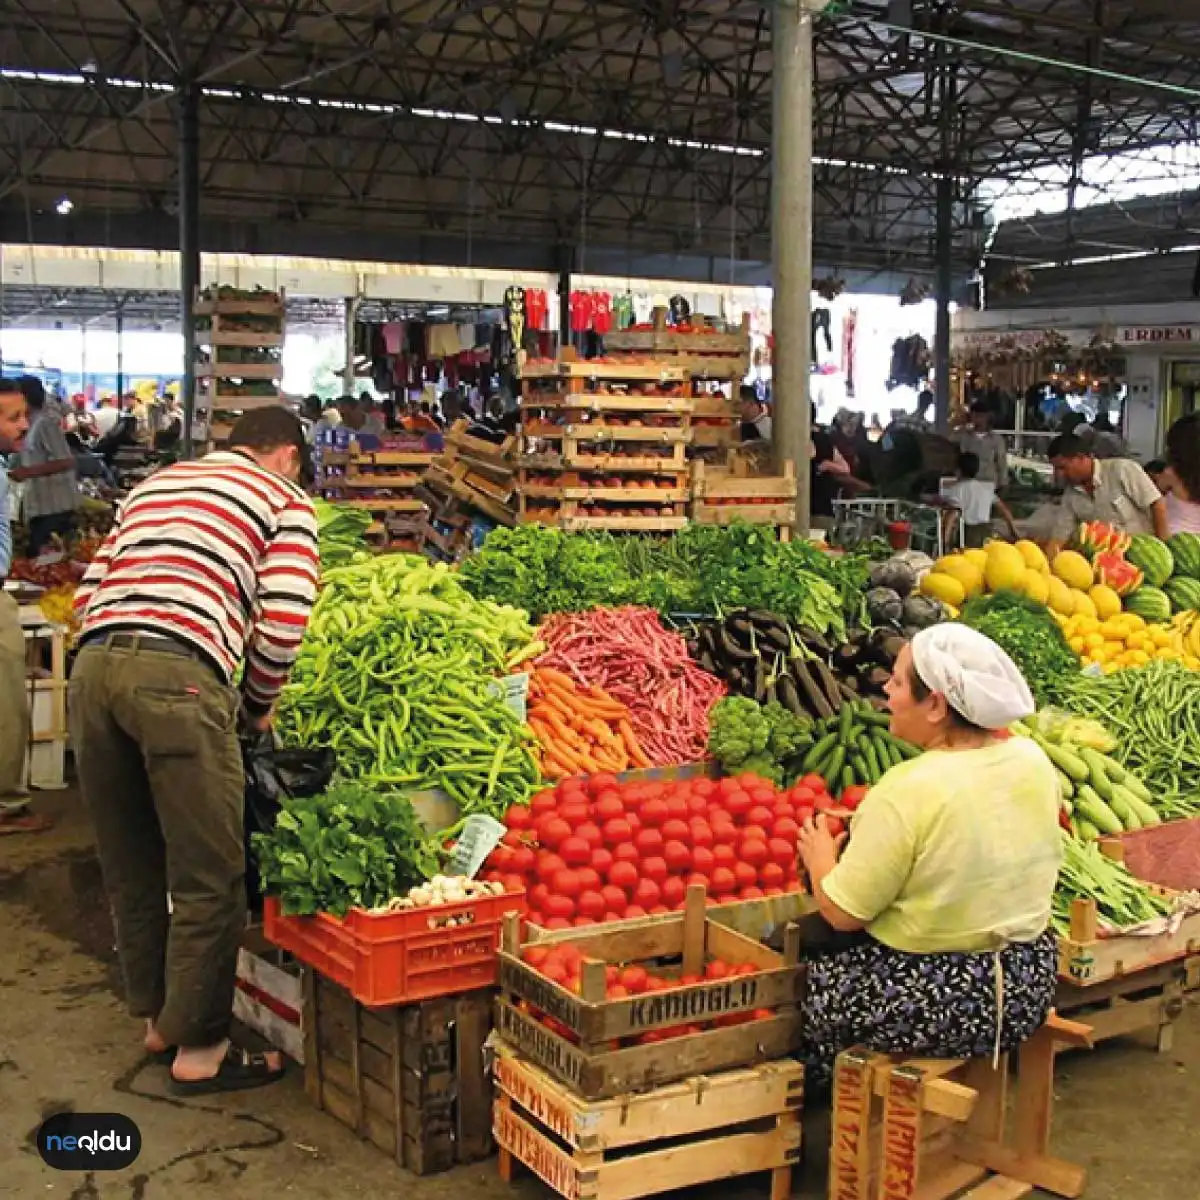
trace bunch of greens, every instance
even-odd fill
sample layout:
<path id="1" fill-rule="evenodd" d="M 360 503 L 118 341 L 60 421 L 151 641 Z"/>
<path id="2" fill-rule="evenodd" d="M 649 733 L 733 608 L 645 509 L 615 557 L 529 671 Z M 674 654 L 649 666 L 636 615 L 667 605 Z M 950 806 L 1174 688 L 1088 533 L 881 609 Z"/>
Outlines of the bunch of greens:
<path id="1" fill-rule="evenodd" d="M 1085 844 L 1063 831 L 1062 836 L 1064 856 L 1053 901 L 1051 923 L 1056 932 L 1065 937 L 1069 936 L 1071 905 L 1075 899 L 1089 898 L 1095 901 L 1101 922 L 1108 928 L 1123 929 L 1167 915 L 1172 911 L 1173 902 L 1132 875 L 1125 866 L 1106 857 L 1095 842 Z"/>
<path id="2" fill-rule="evenodd" d="M 366 529 L 370 526 L 372 518 L 367 511 L 353 507 L 334 504 L 318 498 L 313 501 L 317 519 L 321 567 L 325 570 L 359 561 L 360 554 L 365 557 L 369 550 L 365 537 Z"/>
<path id="3" fill-rule="evenodd" d="M 960 617 L 963 622 L 984 634 L 1006 651 L 1023 675 L 1039 706 L 1050 703 L 1062 678 L 1079 674 L 1079 659 L 1069 646 L 1061 629 L 1048 608 L 1016 592 L 1006 590 L 972 598 L 963 608 Z"/>
<path id="4" fill-rule="evenodd" d="M 728 697 L 715 704 L 709 713 L 710 729 L 708 750 L 727 773 L 746 771 L 782 785 L 795 770 L 789 770 L 789 760 L 793 760 L 811 744 L 811 722 L 792 713 L 777 702 L 761 706 L 749 698 Z"/>
<path id="5" fill-rule="evenodd" d="M 285 798 L 273 832 L 252 834 L 252 848 L 257 858 L 264 891 L 278 896 L 286 915 L 309 915 L 323 911 L 342 917 L 352 907 L 372 908 L 386 903 L 439 871 L 436 843 L 426 837 L 410 802 L 400 794 L 380 792 L 356 782 L 340 781 L 323 794 L 304 798 Z"/>

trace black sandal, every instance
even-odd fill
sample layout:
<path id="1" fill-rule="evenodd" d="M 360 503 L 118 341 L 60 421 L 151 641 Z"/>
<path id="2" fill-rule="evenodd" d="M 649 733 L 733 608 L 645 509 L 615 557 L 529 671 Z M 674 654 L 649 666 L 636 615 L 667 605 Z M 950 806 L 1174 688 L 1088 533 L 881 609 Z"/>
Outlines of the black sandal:
<path id="1" fill-rule="evenodd" d="M 264 1054 L 250 1052 L 232 1044 L 228 1048 L 215 1076 L 197 1080 L 180 1080 L 172 1076 L 171 1091 L 178 1096 L 199 1096 L 252 1089 L 268 1085 L 282 1078 L 286 1070 L 286 1063 L 276 1070 L 271 1068 Z"/>

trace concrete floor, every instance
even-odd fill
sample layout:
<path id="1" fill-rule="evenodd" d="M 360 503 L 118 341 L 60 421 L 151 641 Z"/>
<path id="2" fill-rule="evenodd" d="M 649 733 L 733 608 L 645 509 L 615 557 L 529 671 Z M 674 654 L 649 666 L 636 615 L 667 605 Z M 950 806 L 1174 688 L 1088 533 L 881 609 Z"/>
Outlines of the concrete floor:
<path id="1" fill-rule="evenodd" d="M 328 1117 L 308 1107 L 298 1074 L 263 1092 L 203 1102 L 183 1102 L 165 1094 L 165 1068 L 148 1064 L 140 1056 L 138 1024 L 122 1012 L 107 915 L 87 825 L 73 792 L 40 795 L 37 807 L 59 818 L 53 832 L 0 838 L 0 1150 L 0 1197 L 56 1196 L 74 1200 L 161 1200 L 176 1197 L 247 1200 L 282 1194 L 311 1200 L 385 1195 L 401 1189 L 411 1200 L 450 1200 L 468 1193 L 479 1200 L 548 1200 L 550 1193 L 527 1175 L 508 1190 L 495 1177 L 494 1161 L 423 1180 L 407 1175 Z M 1174 1052 L 1160 1057 L 1134 1038 L 1060 1061 L 1055 1152 L 1090 1168 L 1089 1200 L 1189 1200 L 1200 1195 L 1200 1141 L 1194 1127 L 1200 1092 L 1200 1012 L 1191 1004 L 1177 1027 Z M 31 1137 L 45 1114 L 66 1110 L 123 1112 L 135 1120 L 144 1137 L 141 1157 L 129 1171 L 91 1176 L 60 1174 L 41 1164 Z M 822 1196 L 827 1118 L 813 1113 L 805 1178 L 797 1180 L 796 1196 Z M 695 1200 L 739 1200 L 767 1195 L 761 1179 L 699 1189 Z"/>

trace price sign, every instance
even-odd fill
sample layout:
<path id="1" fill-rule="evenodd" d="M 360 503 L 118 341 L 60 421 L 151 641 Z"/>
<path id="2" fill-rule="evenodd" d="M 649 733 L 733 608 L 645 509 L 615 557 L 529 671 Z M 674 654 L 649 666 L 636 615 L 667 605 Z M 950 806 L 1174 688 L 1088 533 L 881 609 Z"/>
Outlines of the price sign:
<path id="1" fill-rule="evenodd" d="M 454 851 L 448 864 L 447 873 L 474 878 L 485 860 L 505 834 L 506 828 L 501 822 L 482 814 L 476 814 L 467 818 Z"/>

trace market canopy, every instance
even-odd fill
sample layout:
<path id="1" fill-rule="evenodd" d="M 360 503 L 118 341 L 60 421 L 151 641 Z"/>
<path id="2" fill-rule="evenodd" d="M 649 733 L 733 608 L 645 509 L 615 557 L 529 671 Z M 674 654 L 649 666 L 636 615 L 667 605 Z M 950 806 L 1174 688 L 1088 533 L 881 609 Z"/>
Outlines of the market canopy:
<path id="1" fill-rule="evenodd" d="M 173 246 L 176 234 L 176 90 L 183 77 L 200 86 L 203 235 L 212 248 L 557 268 L 731 276 L 730 257 L 744 264 L 734 282 L 756 282 L 754 267 L 770 258 L 771 5 L 745 0 L 386 0 L 272 0 L 251 6 L 204 0 L 12 0 L 0 38 L 0 216 L 9 239 Z M 993 210 L 1034 193 L 1074 208 L 1092 196 L 1113 156 L 1155 151 L 1193 139 L 1200 91 L 1200 24 L 1181 19 L 1186 6 L 1155 0 L 980 0 L 952 3 L 834 3 L 816 20 L 815 235 L 817 260 L 829 272 L 924 273 L 933 264 L 936 175 L 948 168 L 957 178 L 955 249 L 961 267 L 970 266 L 984 249 Z"/>

